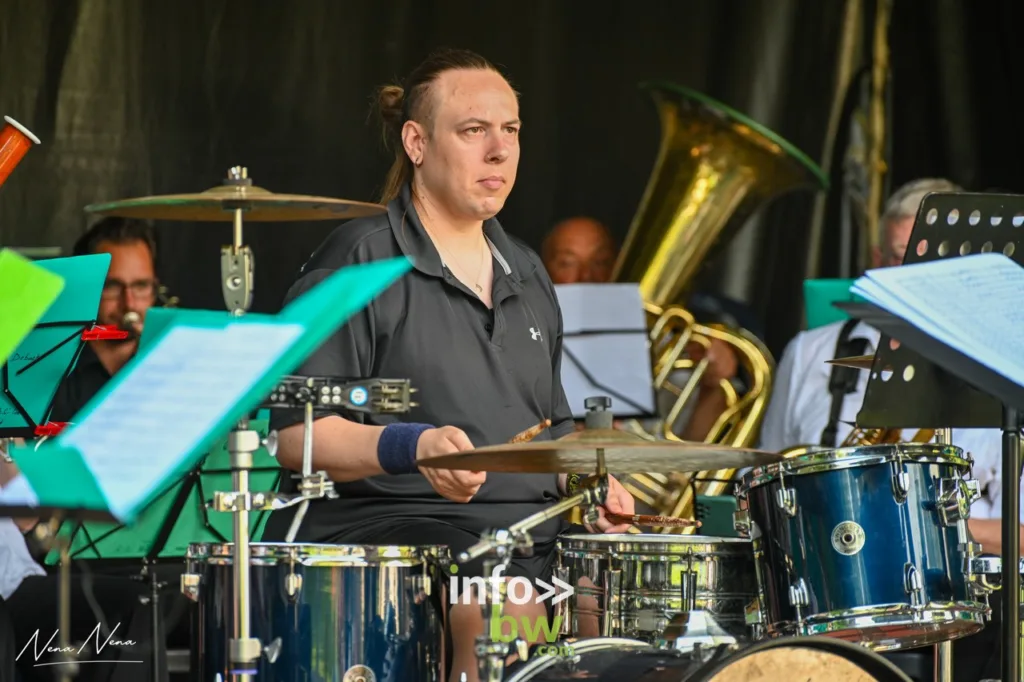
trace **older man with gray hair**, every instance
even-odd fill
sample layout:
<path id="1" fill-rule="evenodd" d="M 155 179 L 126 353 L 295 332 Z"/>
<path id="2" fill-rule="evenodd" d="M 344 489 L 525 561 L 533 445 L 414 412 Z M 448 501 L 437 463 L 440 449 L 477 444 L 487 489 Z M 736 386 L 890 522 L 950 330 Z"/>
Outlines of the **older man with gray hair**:
<path id="1" fill-rule="evenodd" d="M 777 451 L 796 446 L 837 447 L 850 434 L 864 400 L 869 373 L 826 364 L 833 358 L 875 353 L 881 334 L 872 327 L 856 320 L 847 320 L 799 333 L 786 347 L 779 363 L 771 401 L 762 426 L 760 449 Z M 974 460 L 973 474 L 981 486 L 982 496 L 972 506 L 968 527 L 976 542 L 981 544 L 985 553 L 1001 554 L 1001 433 L 996 429 L 952 429 L 953 443 L 970 454 Z M 886 203 L 879 221 L 880 245 L 873 254 L 873 267 L 898 266 L 902 264 L 920 205 L 926 195 L 935 192 L 958 192 L 964 190 L 948 180 L 930 178 L 913 181 L 897 189 Z M 983 633 L 958 642 L 954 652 L 955 679 L 968 681 L 998 676 L 998 637 L 991 636 L 999 627 L 992 623 Z M 909 654 L 890 657 L 914 679 L 930 679 L 930 658 Z M 908 442 L 915 436 L 915 430 L 904 430 L 901 437 Z"/>

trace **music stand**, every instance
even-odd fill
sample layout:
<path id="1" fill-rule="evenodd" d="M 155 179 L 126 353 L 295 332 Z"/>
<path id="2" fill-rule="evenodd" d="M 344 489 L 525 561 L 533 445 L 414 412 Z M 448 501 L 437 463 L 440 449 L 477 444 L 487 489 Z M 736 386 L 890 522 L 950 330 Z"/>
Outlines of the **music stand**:
<path id="1" fill-rule="evenodd" d="M 1024 412 L 1024 389 L 971 358 L 943 344 L 906 321 L 871 303 L 836 303 L 838 307 L 882 331 L 869 379 L 862 409 L 858 415 L 858 426 L 870 427 L 963 428 L 996 428 L 1002 430 L 1002 588 L 1003 634 L 1001 653 L 1001 680 L 1020 680 L 1020 614 L 1019 531 L 1021 459 L 1021 416 Z M 1024 267 L 1024 249 L 1019 248 L 1024 220 L 1024 196 L 963 193 L 935 193 L 925 196 L 917 215 L 904 264 L 920 263 L 977 252 L 1002 252 Z"/>
<path id="2" fill-rule="evenodd" d="M 86 341 L 92 338 L 110 338 L 105 327 L 96 328 L 96 318 L 103 286 L 111 259 L 108 253 L 35 262 L 40 266 L 62 277 L 66 284 L 56 300 L 0 369 L 0 438 L 20 437 L 31 438 L 51 434 L 45 429 L 60 385 L 65 381 L 75 366 Z"/>
<path id="3" fill-rule="evenodd" d="M 616 418 L 648 418 L 656 416 L 656 395 L 651 382 L 650 345 L 642 298 L 637 284 L 586 284 L 559 285 L 555 287 L 563 319 L 561 379 L 574 418 L 581 419 L 586 415 L 585 399 L 595 394 L 612 396 Z M 554 340 L 542 339 L 539 330 L 531 328 L 530 333 L 534 341 L 549 343 Z"/>

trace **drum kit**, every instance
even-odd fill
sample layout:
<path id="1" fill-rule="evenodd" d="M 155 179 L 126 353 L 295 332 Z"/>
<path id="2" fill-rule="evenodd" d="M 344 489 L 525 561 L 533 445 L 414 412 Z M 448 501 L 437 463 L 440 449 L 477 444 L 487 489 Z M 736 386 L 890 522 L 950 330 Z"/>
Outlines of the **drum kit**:
<path id="1" fill-rule="evenodd" d="M 969 456 L 952 444 L 904 444 L 824 450 L 787 458 L 778 454 L 698 443 L 651 441 L 613 428 L 608 398 L 589 399 L 585 428 L 561 439 L 496 445 L 432 459 L 422 465 L 440 469 L 588 475 L 575 493 L 512 526 L 486 532 L 476 544 L 455 556 L 445 546 L 330 545 L 293 543 L 302 510 L 284 543 L 251 543 L 248 536 L 250 510 L 302 504 L 334 494 L 325 473 L 311 471 L 313 405 L 328 404 L 337 392 L 292 387 L 275 401 L 304 407 L 306 419 L 302 476 L 297 497 L 250 491 L 248 473 L 259 439 L 243 420 L 229 436 L 234 490 L 217 494 L 212 507 L 236 515 L 234 543 L 191 545 L 181 591 L 199 604 L 193 638 L 192 679 L 355 682 L 440 681 L 446 676 L 445 607 L 460 564 L 482 557 L 485 577 L 499 575 L 516 553 L 532 551 L 531 529 L 581 506 L 592 524 L 609 490 L 609 474 L 673 473 L 726 469 L 745 470 L 736 487 L 738 537 L 644 534 L 570 534 L 558 538 L 553 577 L 572 591 L 553 606 L 558 644 L 510 646 L 487 625 L 477 640 L 478 673 L 483 682 L 537 682 L 572 679 L 697 680 L 910 680 L 878 653 L 949 642 L 981 630 L 989 612 L 988 595 L 998 587 L 999 560 L 981 556 L 966 527 L 970 505 L 978 495 Z M 253 255 L 243 238 L 243 221 L 346 219 L 383 212 L 384 206 L 317 197 L 274 194 L 253 186 L 244 168 L 231 168 L 224 185 L 198 194 L 142 198 L 86 207 L 90 213 L 152 219 L 233 222 L 233 242 L 221 250 L 222 291 L 229 312 L 244 315 L 253 300 Z M 506 581 L 498 580 L 479 602 L 485 624 L 500 618 L 508 598 Z M 372 409 L 394 412 L 408 411 L 410 388 L 396 384 Z M 949 655 L 942 656 L 941 675 L 950 680 Z"/>

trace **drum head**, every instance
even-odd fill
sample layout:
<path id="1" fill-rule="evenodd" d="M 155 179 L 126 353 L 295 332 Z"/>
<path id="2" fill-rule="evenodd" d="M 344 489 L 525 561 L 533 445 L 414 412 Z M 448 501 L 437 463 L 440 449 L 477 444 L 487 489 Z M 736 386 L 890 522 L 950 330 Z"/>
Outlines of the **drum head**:
<path id="1" fill-rule="evenodd" d="M 799 680 L 803 682 L 911 682 L 910 678 L 881 656 L 861 646 L 826 637 L 791 637 L 759 643 L 730 654 L 719 654 L 689 677 L 685 678 L 686 682 L 775 682 L 781 680 Z M 643 682 L 668 682 L 668 678 L 645 677 Z"/>

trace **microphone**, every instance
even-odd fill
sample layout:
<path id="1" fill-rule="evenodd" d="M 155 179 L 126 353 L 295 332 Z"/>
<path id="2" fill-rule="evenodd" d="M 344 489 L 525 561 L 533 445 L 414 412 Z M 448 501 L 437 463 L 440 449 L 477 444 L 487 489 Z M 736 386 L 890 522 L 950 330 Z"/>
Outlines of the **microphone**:
<path id="1" fill-rule="evenodd" d="M 120 326 L 121 329 L 130 333 L 132 338 L 140 338 L 142 333 L 141 322 L 142 324 L 141 316 L 137 313 L 133 311 L 128 311 L 123 317 Z"/>

